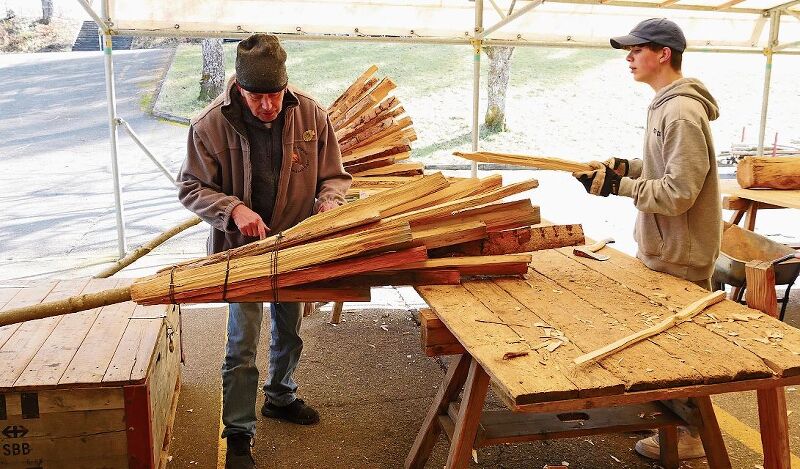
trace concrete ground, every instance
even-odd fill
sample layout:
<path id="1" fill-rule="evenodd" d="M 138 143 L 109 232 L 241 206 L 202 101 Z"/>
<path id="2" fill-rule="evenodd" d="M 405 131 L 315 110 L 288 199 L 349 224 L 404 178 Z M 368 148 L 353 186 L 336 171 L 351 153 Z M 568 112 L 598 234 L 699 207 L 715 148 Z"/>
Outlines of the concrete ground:
<path id="1" fill-rule="evenodd" d="M 117 249 L 110 171 L 102 57 L 99 53 L 0 55 L 0 175 L 0 283 L 11 284 L 17 279 L 62 278 L 93 275 L 115 257 Z M 346 304 L 342 323 L 334 327 L 327 322 L 328 305 L 303 322 L 305 349 L 297 375 L 301 396 L 321 411 L 322 423 L 310 428 L 260 419 L 254 452 L 260 467 L 383 468 L 400 466 L 443 376 L 448 361 L 428 358 L 421 353 L 415 313 L 421 301 L 409 288 L 375 288 L 371 304 Z M 215 468 L 225 450 L 220 439 L 220 366 L 224 350 L 225 312 L 221 305 L 183 308 L 186 360 L 168 467 Z M 536 176 L 542 185 L 529 195 L 542 209 L 543 217 L 558 223 L 582 223 L 589 237 L 616 237 L 618 248 L 630 253 L 634 248 L 630 233 L 635 212 L 625 199 L 588 197 L 569 175 L 528 171 L 503 172 L 506 182 Z M 171 171 L 176 171 L 183 157 L 186 128 L 154 119 L 141 111 L 143 96 L 152 91 L 171 57 L 168 51 L 154 50 L 115 53 L 118 112 Z M 658 467 L 630 451 L 639 434 L 596 437 L 480 449 L 474 467 L 535 468 L 567 461 L 571 468 L 643 468 Z M 120 133 L 120 155 L 128 244 L 132 249 L 191 215 L 175 201 L 174 189 L 125 134 Z M 716 396 L 717 413 L 735 468 L 758 468 L 761 462 L 755 397 L 751 392 Z M 135 278 L 152 272 L 155 268 L 202 255 L 206 227 L 200 225 L 180 235 L 117 275 Z M 771 211 L 760 217 L 758 231 L 796 244 L 800 221 L 795 211 Z M 441 467 L 446 460 L 446 443 L 440 439 L 428 467 Z M 800 296 L 795 292 L 786 321 L 796 326 L 800 320 Z M 790 387 L 786 392 L 791 413 L 800 408 L 798 391 Z M 793 448 L 800 448 L 797 414 L 790 415 Z M 266 370 L 268 346 L 263 342 L 258 362 L 262 372 Z M 684 463 L 687 468 L 708 467 L 702 459 Z M 501 406 L 493 396 L 490 406 Z"/>

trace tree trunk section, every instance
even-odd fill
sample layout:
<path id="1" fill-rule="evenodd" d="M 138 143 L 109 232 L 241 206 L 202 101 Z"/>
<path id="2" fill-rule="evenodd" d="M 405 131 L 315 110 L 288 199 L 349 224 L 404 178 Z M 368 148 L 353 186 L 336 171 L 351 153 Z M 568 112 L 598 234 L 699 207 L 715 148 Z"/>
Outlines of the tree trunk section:
<path id="1" fill-rule="evenodd" d="M 505 119 L 505 102 L 510 74 L 511 59 L 514 47 L 504 46 L 488 46 L 484 48 L 489 60 L 488 85 L 488 105 L 484 123 L 487 130 L 498 132 L 506 130 Z"/>
<path id="2" fill-rule="evenodd" d="M 764 188 L 788 190 L 795 190 L 800 189 L 800 156 L 784 157 L 748 157 L 741 160 L 737 167 L 737 181 L 742 188 Z"/>
<path id="3" fill-rule="evenodd" d="M 203 67 L 200 82 L 200 91 L 198 99 L 207 102 L 212 100 L 222 93 L 224 87 L 225 71 L 224 60 L 223 39 L 202 39 L 202 47 Z"/>
<path id="4" fill-rule="evenodd" d="M 53 0 L 41 0 L 42 6 L 42 18 L 40 22 L 43 24 L 48 25 L 52 19 L 53 9 Z"/>

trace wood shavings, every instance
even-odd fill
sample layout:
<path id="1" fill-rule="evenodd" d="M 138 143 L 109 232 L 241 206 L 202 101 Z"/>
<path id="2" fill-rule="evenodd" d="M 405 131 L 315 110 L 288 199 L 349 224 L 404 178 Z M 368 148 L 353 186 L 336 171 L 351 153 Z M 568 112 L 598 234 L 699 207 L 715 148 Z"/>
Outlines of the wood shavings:
<path id="1" fill-rule="evenodd" d="M 553 352 L 554 351 L 564 343 L 560 341 L 551 341 L 552 343 L 547 347 L 547 351 L 549 352 Z"/>
<path id="2" fill-rule="evenodd" d="M 530 352 L 524 351 L 517 351 L 515 352 L 507 352 L 503 355 L 502 360 L 507 360 L 519 357 L 528 356 Z"/>
<path id="3" fill-rule="evenodd" d="M 705 313 L 705 317 L 706 316 L 710 319 L 715 322 L 719 322 L 719 319 L 712 313 Z"/>
<path id="4" fill-rule="evenodd" d="M 613 460 L 619 463 L 621 463 L 621 460 L 616 457 L 613 455 L 609 455 Z"/>
<path id="5" fill-rule="evenodd" d="M 770 339 L 773 339 L 778 340 L 783 339 L 783 334 L 778 331 L 770 331 L 770 332 L 767 337 Z"/>
<path id="6" fill-rule="evenodd" d="M 728 320 L 733 321 L 737 321 L 748 322 L 750 319 L 749 315 L 743 314 L 732 314 L 730 319 Z"/>
<path id="7" fill-rule="evenodd" d="M 728 334 L 726 335 L 731 336 L 736 336 L 740 335 L 736 332 L 731 331 L 726 333 Z"/>
<path id="8" fill-rule="evenodd" d="M 645 371 L 649 373 L 655 371 L 651 368 L 646 368 L 646 370 Z"/>
<path id="9" fill-rule="evenodd" d="M 764 338 L 752 338 L 751 340 L 762 343 L 769 346 L 770 342 L 768 339 Z"/>
<path id="10" fill-rule="evenodd" d="M 540 322 L 536 322 L 535 324 L 534 322 L 534 327 L 549 328 L 551 328 L 551 326 L 545 323 Z"/>
<path id="11" fill-rule="evenodd" d="M 512 323 L 508 323 L 501 321 L 495 321 L 479 319 L 475 319 L 475 322 L 491 324 L 495 324 L 509 326 L 523 327 L 528 328 L 529 326 L 522 324 Z"/>

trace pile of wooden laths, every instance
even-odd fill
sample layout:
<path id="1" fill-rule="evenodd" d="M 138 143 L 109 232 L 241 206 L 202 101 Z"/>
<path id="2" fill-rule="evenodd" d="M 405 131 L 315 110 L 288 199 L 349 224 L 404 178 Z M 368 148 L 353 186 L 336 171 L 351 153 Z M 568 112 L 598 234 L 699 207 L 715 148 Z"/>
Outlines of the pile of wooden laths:
<path id="1" fill-rule="evenodd" d="M 0 326 L 13 323 L 79 311 L 130 300 L 143 304 L 161 304 L 227 301 L 369 301 L 370 286 L 449 284 L 458 284 L 463 276 L 504 276 L 526 274 L 531 257 L 525 252 L 584 243 L 581 225 L 540 225 L 539 208 L 526 199 L 507 201 L 502 199 L 536 188 L 539 184 L 533 179 L 506 185 L 498 174 L 482 179 L 449 179 L 436 172 L 408 183 L 314 216 L 285 231 L 245 246 L 166 268 L 154 275 L 138 279 L 130 286 L 68 298 L 60 301 L 0 312 Z"/>
<path id="2" fill-rule="evenodd" d="M 529 199 L 501 203 L 504 198 L 537 187 L 536 179 L 503 186 L 499 174 L 480 179 L 449 180 L 440 173 L 434 173 L 324 213 L 318 214 L 283 232 L 246 246 L 166 269 L 153 276 L 137 280 L 131 287 L 132 300 L 142 304 L 232 301 L 368 301 L 370 286 L 394 285 L 458 284 L 462 275 L 519 275 L 527 272 L 530 256 L 526 254 L 511 254 L 528 250 L 519 243 L 502 244 L 500 238 L 521 239 L 520 232 L 539 222 L 539 208 L 532 205 Z M 488 241 L 494 233 L 495 241 Z"/>
<path id="3" fill-rule="evenodd" d="M 354 189 L 377 189 L 395 186 L 420 177 L 423 173 L 423 164 L 404 161 L 410 157 L 411 143 L 417 138 L 412 125 L 412 121 L 401 105 L 399 98 L 390 93 L 397 87 L 389 77 L 379 79 L 374 76 L 378 69 L 374 64 L 357 78 L 329 107 L 328 112 L 341 148 L 344 167 L 354 178 L 353 183 Z"/>

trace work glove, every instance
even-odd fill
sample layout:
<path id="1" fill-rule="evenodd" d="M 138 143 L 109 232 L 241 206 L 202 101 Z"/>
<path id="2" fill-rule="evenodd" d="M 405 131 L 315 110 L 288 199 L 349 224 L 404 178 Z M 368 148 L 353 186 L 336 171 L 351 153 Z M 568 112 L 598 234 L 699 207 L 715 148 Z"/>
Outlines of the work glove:
<path id="1" fill-rule="evenodd" d="M 620 158 L 612 157 L 605 161 L 603 164 L 607 166 L 613 170 L 617 174 L 622 177 L 628 176 L 630 168 L 629 160 Z"/>
<path id="2" fill-rule="evenodd" d="M 611 194 L 618 195 L 621 181 L 621 176 L 610 167 L 603 163 L 601 168 L 590 171 L 572 173 L 583 185 L 588 193 L 605 197 Z"/>

